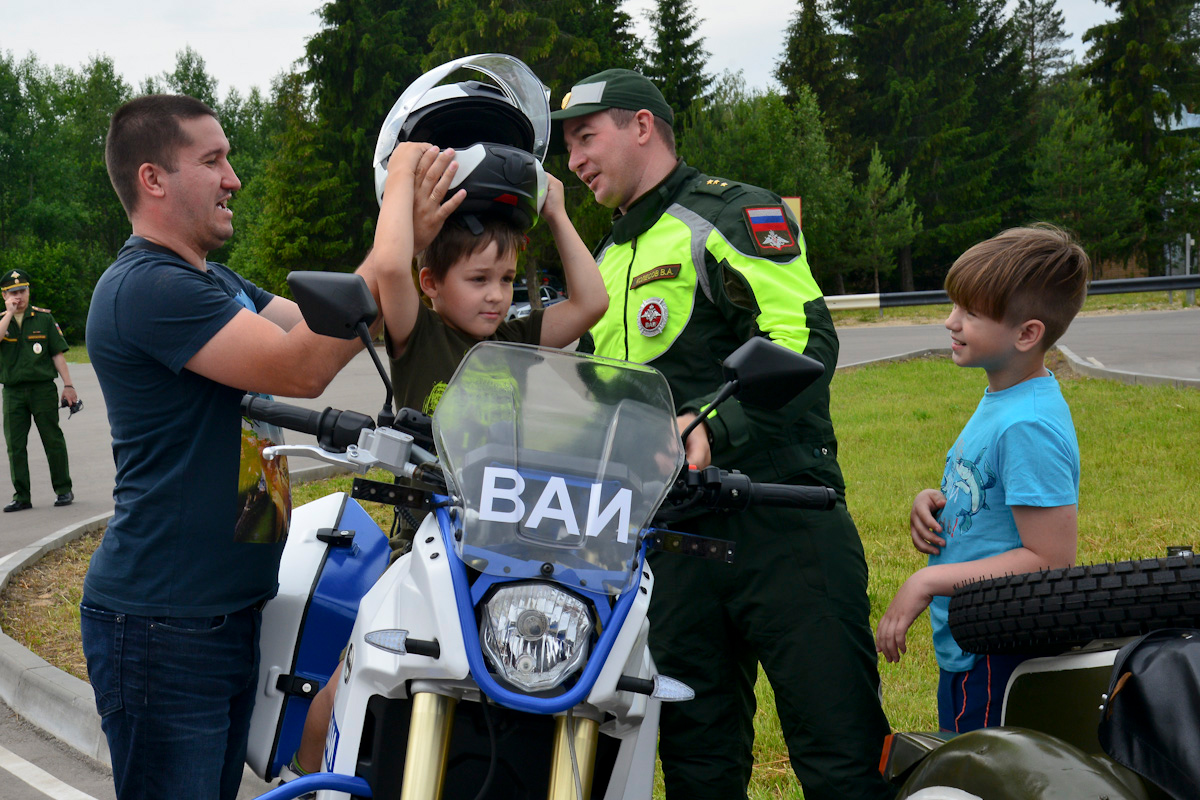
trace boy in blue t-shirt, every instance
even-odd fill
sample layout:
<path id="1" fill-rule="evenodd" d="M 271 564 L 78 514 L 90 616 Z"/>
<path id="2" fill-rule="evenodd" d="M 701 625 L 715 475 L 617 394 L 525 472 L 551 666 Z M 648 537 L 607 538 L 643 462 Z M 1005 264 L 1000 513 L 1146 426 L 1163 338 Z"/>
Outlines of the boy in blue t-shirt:
<path id="1" fill-rule="evenodd" d="M 945 325 L 951 333 L 952 359 L 960 367 L 983 367 L 989 383 L 977 409 L 948 452 L 940 489 L 925 489 L 916 496 L 910 516 L 910 532 L 915 549 L 929 555 L 929 564 L 904 582 L 877 626 L 877 650 L 893 663 L 906 651 L 905 634 L 913 622 L 928 605 L 940 675 L 938 694 L 939 726 L 946 731 L 963 732 L 1000 723 L 1000 707 L 1009 676 L 1025 656 L 975 656 L 959 648 L 948 627 L 949 597 L 957 585 L 992 576 L 1066 567 L 1074 563 L 1077 543 L 1077 508 L 1080 467 L 1078 447 L 1071 415 L 1055 378 L 1044 366 L 1044 354 L 1059 339 L 1083 304 L 1090 266 L 1086 253 L 1066 232 L 1048 225 L 1011 229 L 972 247 L 956 260 L 944 283 L 954 305 Z"/>

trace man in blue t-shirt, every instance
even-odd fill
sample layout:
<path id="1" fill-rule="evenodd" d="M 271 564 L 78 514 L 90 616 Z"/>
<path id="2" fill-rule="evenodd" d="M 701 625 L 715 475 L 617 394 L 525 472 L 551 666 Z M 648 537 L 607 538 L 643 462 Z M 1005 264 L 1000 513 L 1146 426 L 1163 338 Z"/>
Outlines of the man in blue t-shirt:
<path id="1" fill-rule="evenodd" d="M 949 597 L 958 584 L 994 576 L 1070 566 L 1076 555 L 1080 459 L 1072 418 L 1055 377 L 1044 366 L 1045 354 L 1080 310 L 1085 296 L 1090 265 L 1085 252 L 1068 234 L 1049 225 L 1008 230 L 967 250 L 950 269 L 944 284 L 954 306 L 945 324 L 951 333 L 952 357 L 956 366 L 984 368 L 989 385 L 975 412 L 947 454 L 940 490 L 925 489 L 916 496 L 910 516 L 910 537 L 917 550 L 929 555 L 929 564 L 910 577 L 898 591 L 880 621 L 876 638 L 877 650 L 894 663 L 905 650 L 906 632 L 928 605 L 940 675 L 938 694 L 939 725 L 943 730 L 961 732 L 1000 724 L 1000 709 L 1008 679 L 1025 656 L 978 656 L 964 652 L 952 637 L 948 622 Z"/>
<path id="2" fill-rule="evenodd" d="M 85 578 L 81 626 L 89 673 L 112 758 L 117 797 L 234 800 L 240 783 L 257 678 L 259 608 L 276 591 L 278 566 L 290 508 L 285 467 L 261 459 L 260 450 L 270 442 L 243 428 L 238 404 L 246 391 L 315 398 L 362 345 L 313 334 L 304 323 L 295 303 L 264 291 L 206 256 L 234 233 L 229 200 L 241 185 L 228 159 L 229 144 L 213 110 L 191 97 L 152 95 L 130 101 L 113 114 L 104 154 L 110 178 L 131 222 L 133 234 L 96 285 L 89 312 L 86 344 L 106 401 L 116 463 L 115 512 Z M 378 300 L 370 256 L 359 269 Z"/>

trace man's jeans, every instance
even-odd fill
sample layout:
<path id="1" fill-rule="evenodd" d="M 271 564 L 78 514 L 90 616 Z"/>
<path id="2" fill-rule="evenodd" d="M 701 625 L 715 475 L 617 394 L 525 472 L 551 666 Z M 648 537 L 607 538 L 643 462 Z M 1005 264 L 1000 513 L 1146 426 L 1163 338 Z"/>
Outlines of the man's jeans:
<path id="1" fill-rule="evenodd" d="M 257 683 L 260 610 L 252 607 L 223 617 L 140 617 L 99 608 L 86 597 L 81 604 L 81 630 L 88 671 L 111 754 L 116 793 L 119 800 L 235 800 L 240 783 Z"/>

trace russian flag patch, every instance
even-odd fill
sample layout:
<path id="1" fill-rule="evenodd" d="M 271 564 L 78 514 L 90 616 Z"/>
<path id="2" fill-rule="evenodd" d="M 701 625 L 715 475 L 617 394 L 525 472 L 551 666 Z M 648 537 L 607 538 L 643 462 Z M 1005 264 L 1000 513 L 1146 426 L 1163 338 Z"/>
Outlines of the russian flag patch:
<path id="1" fill-rule="evenodd" d="M 801 251 L 789 227 L 783 205 L 747 207 L 742 210 L 753 242 L 759 255 L 799 254 Z"/>

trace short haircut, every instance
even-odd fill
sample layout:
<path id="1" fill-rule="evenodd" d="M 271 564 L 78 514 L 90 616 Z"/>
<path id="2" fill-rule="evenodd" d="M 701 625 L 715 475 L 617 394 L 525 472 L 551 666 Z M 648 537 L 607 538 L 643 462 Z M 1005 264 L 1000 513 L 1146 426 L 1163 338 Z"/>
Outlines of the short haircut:
<path id="1" fill-rule="evenodd" d="M 452 266 L 466 258 L 487 248 L 491 243 L 495 242 L 499 257 L 504 258 L 523 249 L 527 237 L 518 227 L 499 219 L 486 217 L 480 219 L 484 230 L 476 236 L 459 220 L 451 217 L 428 247 L 418 258 L 418 266 L 422 269 L 428 269 L 436 280 L 443 281 Z"/>
<path id="2" fill-rule="evenodd" d="M 1009 325 L 1015 325 L 1035 318 L 1046 325 L 1041 347 L 1046 351 L 1061 337 L 1082 306 L 1086 295 L 1091 263 L 1085 251 L 1068 232 L 1049 224 L 1038 223 L 1032 226 L 1008 229 L 994 237 L 971 247 L 956 260 L 945 279 L 945 288 L 953 303 L 963 308 Z"/>
<path id="3" fill-rule="evenodd" d="M 676 156 L 676 143 L 672 125 L 664 119 L 656 115 L 653 117 L 655 130 L 666 145 L 671 155 Z M 609 108 L 607 111 L 617 128 L 622 129 L 628 127 L 636 116 L 637 111 L 619 108 Z"/>
<path id="4" fill-rule="evenodd" d="M 128 217 L 137 209 L 137 175 L 142 163 L 152 163 L 171 173 L 177 170 L 176 156 L 179 150 L 191 143 L 181 126 L 182 121 L 205 116 L 218 117 L 206 103 L 185 95 L 145 95 L 125 103 L 113 114 L 105 144 L 105 162 L 111 183 Z"/>

